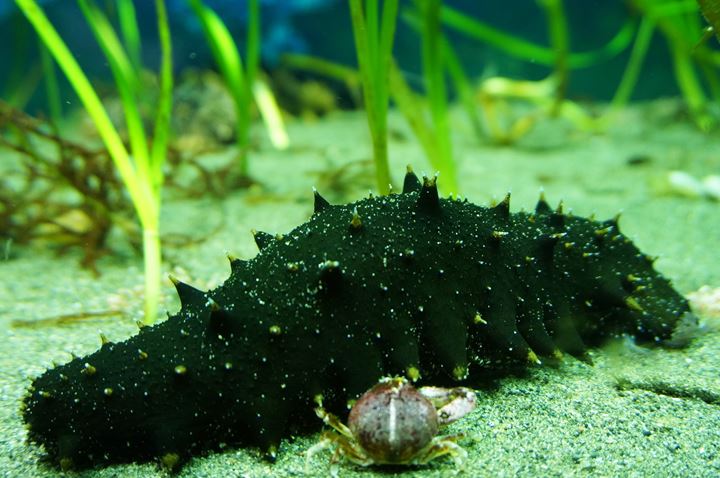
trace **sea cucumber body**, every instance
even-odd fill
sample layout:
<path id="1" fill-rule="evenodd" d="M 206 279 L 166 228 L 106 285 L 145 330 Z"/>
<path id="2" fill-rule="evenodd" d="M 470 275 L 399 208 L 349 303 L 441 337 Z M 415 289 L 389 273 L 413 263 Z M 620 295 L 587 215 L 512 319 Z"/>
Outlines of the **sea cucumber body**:
<path id="1" fill-rule="evenodd" d="M 509 200 L 487 209 L 465 201 L 438 198 L 434 180 L 419 181 L 409 172 L 402 194 L 367 198 L 350 204 L 330 206 L 316 193 L 315 210 L 310 220 L 284 235 L 255 234 L 261 253 L 249 261 L 232 260 L 232 273 L 224 284 L 207 293 L 176 283 L 183 307 L 177 314 L 121 343 L 104 345 L 97 352 L 51 369 L 34 381 L 23 407 L 30 440 L 43 445 L 52 461 L 77 467 L 116 462 L 141 461 L 174 453 L 184 458 L 228 444 L 256 444 L 273 453 L 282 438 L 315 424 L 312 397 L 322 393 L 327 408 L 339 410 L 386 375 L 420 375 L 422 382 L 435 384 L 468 380 L 494 370 L 566 352 L 577 356 L 606 337 L 626 332 L 643 341 L 668 341 L 679 323 L 691 316 L 687 303 L 653 267 L 651 261 L 619 232 L 616 221 L 599 222 L 552 211 L 542 199 L 533 213 L 509 213 Z"/>

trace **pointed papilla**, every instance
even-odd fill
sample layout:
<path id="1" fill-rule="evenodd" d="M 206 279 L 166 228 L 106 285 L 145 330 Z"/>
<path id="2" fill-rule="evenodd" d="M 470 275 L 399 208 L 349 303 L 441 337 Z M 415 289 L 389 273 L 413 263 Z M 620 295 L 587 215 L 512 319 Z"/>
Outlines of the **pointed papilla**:
<path id="1" fill-rule="evenodd" d="M 231 327 L 232 321 L 232 316 L 229 311 L 219 304 L 211 298 L 207 301 L 210 307 L 210 325 L 212 329 L 219 332 L 226 331 Z"/>
<path id="2" fill-rule="evenodd" d="M 313 188 L 314 200 L 314 207 L 313 214 L 319 213 L 331 207 L 330 203 L 325 199 L 321 196 L 317 189 Z"/>
<path id="3" fill-rule="evenodd" d="M 259 250 L 261 251 L 269 245 L 273 241 L 275 237 L 271 234 L 265 232 L 259 231 L 253 229 L 252 232 L 254 239 Z"/>
<path id="4" fill-rule="evenodd" d="M 413 171 L 409 164 L 406 173 L 404 180 L 402 193 L 405 194 L 420 191 L 421 188 L 421 184 L 418 178 Z"/>
<path id="5" fill-rule="evenodd" d="M 541 191 L 540 196 L 535 208 L 535 212 L 538 214 L 548 214 L 552 212 L 552 210 L 550 206 L 546 200 L 545 195 L 543 191 Z"/>
<path id="6" fill-rule="evenodd" d="M 495 212 L 498 217 L 505 219 L 509 218 L 510 202 L 510 193 L 508 192 L 502 201 L 493 207 L 493 211 Z"/>
<path id="7" fill-rule="evenodd" d="M 423 176 L 423 183 L 419 195 L 417 203 L 419 209 L 426 212 L 435 212 L 440 209 L 440 205 L 436 181 L 437 179 L 437 175 L 430 178 Z"/>
<path id="8" fill-rule="evenodd" d="M 237 274 L 239 271 L 245 269 L 246 265 L 247 265 L 247 261 L 238 258 L 230 254 L 226 254 L 230 263 L 231 271 L 233 275 Z"/>
<path id="9" fill-rule="evenodd" d="M 171 275 L 169 277 L 176 289 L 181 302 L 182 309 L 192 305 L 202 304 L 207 300 L 204 292 L 178 280 L 178 279 Z"/>
<path id="10" fill-rule="evenodd" d="M 563 214 L 564 206 L 561 199 L 557 207 L 554 211 L 550 211 L 550 217 L 549 224 L 557 229 L 562 229 L 565 227 L 566 215 Z"/>
<path id="11" fill-rule="evenodd" d="M 101 347 L 103 349 L 107 347 L 109 347 L 113 345 L 113 341 L 112 343 L 103 333 L 100 333 Z"/>

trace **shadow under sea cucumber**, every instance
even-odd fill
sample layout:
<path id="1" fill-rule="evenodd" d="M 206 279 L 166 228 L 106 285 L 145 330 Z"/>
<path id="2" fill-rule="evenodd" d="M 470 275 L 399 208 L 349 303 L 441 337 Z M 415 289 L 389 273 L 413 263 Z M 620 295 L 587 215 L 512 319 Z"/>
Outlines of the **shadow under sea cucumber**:
<path id="1" fill-rule="evenodd" d="M 320 426 L 313 412 L 313 397 L 321 393 L 329 410 L 342 410 L 347 400 L 356 398 L 383 376 L 404 374 L 428 384 L 469 381 L 485 372 L 538 361 L 538 357 L 571 354 L 582 358 L 587 347 L 624 332 L 640 341 L 675 345 L 678 332 L 696 321 L 686 301 L 618 228 L 617 220 L 600 222 L 552 210 L 542 196 L 533 212 L 509 213 L 509 196 L 490 209 L 461 200 L 439 198 L 434 178 L 419 180 L 408 167 L 402 194 L 366 198 L 346 205 L 331 205 L 317 193 L 311 219 L 285 235 L 254 234 L 260 253 L 250 261 L 231 259 L 231 277 L 207 293 L 175 280 L 182 307 L 177 314 L 121 343 L 104 343 L 98 351 L 53 368 L 34 380 L 21 407 L 30 441 L 45 447 L 49 461 L 64 469 L 163 458 L 166 463 L 179 462 L 226 444 L 257 445 L 274 456 L 283 437 Z"/>

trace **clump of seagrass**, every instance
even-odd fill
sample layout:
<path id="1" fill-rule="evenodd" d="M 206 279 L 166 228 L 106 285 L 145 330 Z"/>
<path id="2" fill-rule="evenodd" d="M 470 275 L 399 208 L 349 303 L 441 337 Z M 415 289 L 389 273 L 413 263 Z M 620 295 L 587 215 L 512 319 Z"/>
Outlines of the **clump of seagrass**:
<path id="1" fill-rule="evenodd" d="M 62 254 L 76 247 L 83 251 L 82 266 L 99 274 L 95 261 L 108 252 L 107 239 L 113 228 L 118 228 L 132 247 L 141 253 L 141 233 L 123 185 L 106 149 L 101 146 L 93 147 L 59 134 L 51 122 L 36 118 L 0 101 L 0 148 L 17 153 L 4 156 L 0 169 L 0 238 L 3 244 L 25 244 L 43 240 Z M 168 149 L 167 163 L 170 173 L 166 181 L 166 187 L 173 196 L 195 198 L 207 195 L 220 197 L 239 186 L 228 181 L 229 170 L 234 163 L 208 164 L 198 155 L 181 153 L 171 145 Z M 180 247 L 203 240 L 215 232 L 215 228 L 202 237 L 190 237 L 176 234 L 162 239 L 165 245 Z"/>
<path id="2" fill-rule="evenodd" d="M 81 248 L 83 252 L 82 265 L 97 273 L 96 262 L 106 250 L 106 241 L 113 226 L 120 227 L 135 247 L 139 247 L 139 232 L 132 215 L 131 205 L 123 193 L 124 188 L 116 174 L 112 162 L 104 148 L 92 148 L 60 136 L 49 122 L 32 117 L 0 100 L 0 148 L 15 151 L 17 155 L 6 155 L 0 180 L 0 236 L 6 241 L 23 244 L 43 239 L 57 247 L 61 254 L 72 248 Z"/>

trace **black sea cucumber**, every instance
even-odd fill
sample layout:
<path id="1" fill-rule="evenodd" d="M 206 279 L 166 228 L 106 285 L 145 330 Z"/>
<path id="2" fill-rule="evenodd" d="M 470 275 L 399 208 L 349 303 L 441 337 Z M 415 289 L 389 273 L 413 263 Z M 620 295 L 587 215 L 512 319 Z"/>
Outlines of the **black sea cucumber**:
<path id="1" fill-rule="evenodd" d="M 260 253 L 249 261 L 231 259 L 231 275 L 224 284 L 206 293 L 176 281 L 182 307 L 177 314 L 121 343 L 104 343 L 97 352 L 51 369 L 35 379 L 22 406 L 30 441 L 44 446 L 50 460 L 63 468 L 162 458 L 169 464 L 226 444 L 255 444 L 274 455 L 281 439 L 304 427 L 317 425 L 312 409 L 314 395 L 322 394 L 330 410 L 361 394 L 383 376 L 404 374 L 427 383 L 462 381 L 500 368 L 566 352 L 578 356 L 606 337 L 628 332 L 641 341 L 668 343 L 677 331 L 695 320 L 686 300 L 652 266 L 652 260 L 638 250 L 619 230 L 616 220 L 600 222 L 552 211 L 542 196 L 533 212 L 509 213 L 509 197 L 489 209 L 459 199 L 439 199 L 434 178 L 420 180 L 408 169 L 402 194 L 367 198 L 347 205 L 331 205 L 315 192 L 314 212 L 310 220 L 284 235 L 254 234 Z"/>

